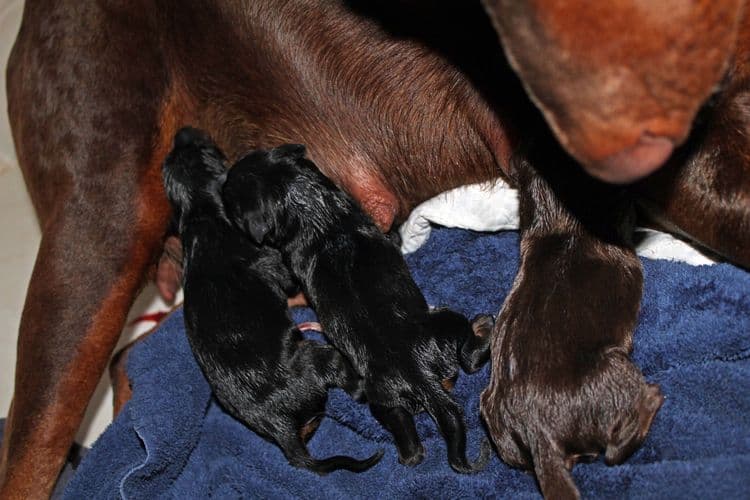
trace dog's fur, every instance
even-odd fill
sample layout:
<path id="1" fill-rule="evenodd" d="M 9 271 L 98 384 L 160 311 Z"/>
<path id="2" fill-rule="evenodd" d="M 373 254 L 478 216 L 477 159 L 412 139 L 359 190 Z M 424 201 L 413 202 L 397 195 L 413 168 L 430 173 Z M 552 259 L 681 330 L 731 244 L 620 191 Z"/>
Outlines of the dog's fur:
<path id="1" fill-rule="evenodd" d="M 402 464 L 415 465 L 423 459 L 424 451 L 417 435 L 412 415 L 425 410 L 432 416 L 448 445 L 448 461 L 454 470 L 464 473 L 480 470 L 489 458 L 489 447 L 484 443 L 479 459 L 473 465 L 466 460 L 466 435 L 463 413 L 442 384 L 457 375 L 459 364 L 468 372 L 476 371 L 489 359 L 489 332 L 493 323 L 484 316 L 475 321 L 482 335 L 475 335 L 471 323 L 462 315 L 446 309 L 429 311 L 426 301 L 413 280 L 399 251 L 349 197 L 323 176 L 312 162 L 304 158 L 304 146 L 286 145 L 268 151 L 260 150 L 250 153 L 232 167 L 224 187 L 223 196 L 228 216 L 259 244 L 263 243 L 278 247 L 316 312 L 331 342 L 347 355 L 364 379 L 364 390 L 373 414 L 394 436 Z"/>
<path id="2" fill-rule="evenodd" d="M 549 133 L 527 95 L 527 88 L 569 151 L 585 161 L 599 161 L 611 173 L 628 164 L 638 166 L 642 132 L 676 135 L 650 126 L 661 123 L 678 132 L 686 129 L 707 88 L 718 83 L 697 127 L 658 179 L 646 179 L 637 190 L 648 197 L 648 212 L 671 228 L 703 242 L 732 261 L 750 268 L 750 192 L 748 166 L 750 108 L 747 104 L 750 8 L 737 21 L 731 12 L 736 0 L 679 2 L 679 9 L 709 10 L 705 23 L 674 23 L 672 4 L 656 1 L 627 11 L 628 0 L 592 3 L 485 0 L 487 12 L 476 2 L 321 0 L 279 2 L 274 0 L 203 2 L 164 0 L 158 3 L 63 0 L 26 0 L 22 25 L 7 66 L 8 108 L 19 162 L 42 227 L 42 238 L 20 325 L 14 394 L 0 452 L 0 497 L 27 498 L 48 495 L 123 326 L 130 304 L 150 274 L 166 297 L 173 298 L 179 279 L 179 243 L 169 235 L 170 208 L 162 189 L 161 166 L 179 126 L 189 122 L 209 131 L 233 161 L 247 148 L 262 148 L 286 142 L 303 142 L 326 176 L 353 196 L 383 230 L 403 218 L 417 203 L 455 186 L 505 175 L 515 184 L 511 159 L 524 143 Z M 640 294 L 601 286 L 602 301 L 576 300 L 578 291 L 564 274 L 551 294 L 571 299 L 569 307 L 548 309 L 543 301 L 508 301 L 504 318 L 522 315 L 526 320 L 515 324 L 496 323 L 496 335 L 511 329 L 519 339 L 546 331 L 562 335 L 552 349 L 575 349 L 571 317 L 588 317 L 605 339 L 633 325 Z M 531 298 L 540 279 L 537 270 L 566 269 L 594 249 L 607 255 L 599 269 L 617 275 L 622 271 L 641 274 L 625 243 L 577 236 L 579 211 L 559 223 L 523 231 L 533 219 L 559 221 L 557 203 L 545 203 L 522 221 L 522 248 L 535 259 L 525 261 L 515 287 Z M 540 185 L 535 199 L 558 199 L 560 179 L 580 179 L 564 153 L 546 159 L 559 176 Z M 541 232 L 568 237 L 568 251 L 545 255 Z M 486 12 L 500 25 L 503 44 L 523 81 L 510 70 Z M 602 68 L 636 81 L 620 94 Z M 525 357 L 554 357 L 556 353 L 519 346 Z M 692 40 L 672 51 L 673 28 Z M 534 413 L 544 412 L 545 398 L 527 400 Z M 525 435 L 536 437 L 539 427 L 516 422 Z M 549 16 L 557 9 L 573 9 L 577 15 Z M 676 101 L 683 111 L 676 122 L 670 112 Z M 503 370 L 504 355 L 497 354 L 493 371 Z M 576 396 L 563 391 L 556 396 L 571 404 Z M 578 204 L 588 204 L 589 194 L 580 189 Z M 580 34 L 596 36 L 596 51 Z M 727 22 L 708 22 L 717 11 Z M 521 304 L 530 308 L 509 314 Z M 652 29 L 661 21 L 669 29 Z"/>
<path id="3" fill-rule="evenodd" d="M 642 2 L 631 0 L 609 0 L 605 3 L 580 0 L 482 0 L 502 40 L 506 54 L 562 145 L 592 175 L 611 182 L 630 182 L 643 177 L 660 167 L 672 151 L 687 139 L 693 120 L 701 105 L 716 89 L 716 84 L 726 72 L 741 25 L 745 0 L 711 0 Z"/>
<path id="4" fill-rule="evenodd" d="M 520 272 L 501 312 L 492 346 L 492 371 L 490 383 L 481 396 L 480 409 L 500 455 L 509 465 L 534 471 L 545 498 L 577 498 L 579 494 L 569 472 L 580 458 L 591 458 L 604 451 L 607 465 L 620 464 L 642 443 L 663 400 L 658 385 L 648 384 L 629 357 L 632 346 L 632 334 L 643 284 L 640 262 L 628 242 L 633 220 L 632 202 L 623 190 L 600 183 L 579 173 L 561 178 L 559 170 L 543 167 L 550 164 L 544 147 L 514 162 L 515 180 L 520 189 L 520 214 L 523 220 Z M 606 319 L 591 311 L 610 310 Z M 541 318 L 544 328 L 534 327 Z"/>
<path id="5" fill-rule="evenodd" d="M 234 416 L 260 435 L 278 445 L 292 465 L 323 474 L 339 469 L 361 472 L 375 465 L 381 459 L 382 451 L 363 461 L 341 456 L 318 460 L 309 455 L 305 443 L 323 417 L 328 388 L 341 387 L 356 396 L 360 393 L 361 379 L 342 355 L 332 346 L 305 340 L 288 315 L 286 296 L 295 286 L 277 251 L 256 245 L 233 226 L 225 216 L 221 199 L 221 188 L 226 176 L 225 158 L 213 142 L 199 131 L 185 128 L 178 132 L 173 149 L 164 164 L 165 189 L 175 212 L 183 245 L 184 311 L 187 336 L 194 354 L 219 402 Z"/>

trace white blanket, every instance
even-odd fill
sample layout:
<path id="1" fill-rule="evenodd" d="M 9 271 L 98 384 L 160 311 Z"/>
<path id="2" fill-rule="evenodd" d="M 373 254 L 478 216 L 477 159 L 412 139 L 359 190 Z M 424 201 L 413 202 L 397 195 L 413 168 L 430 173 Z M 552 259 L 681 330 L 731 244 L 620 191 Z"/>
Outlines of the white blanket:
<path id="1" fill-rule="evenodd" d="M 407 220 L 401 227 L 402 249 L 404 253 L 414 252 L 428 240 L 431 230 L 431 224 L 480 231 L 517 230 L 519 223 L 517 191 L 500 179 L 492 182 L 464 186 L 443 193 L 423 203 L 414 209 Z M 637 242 L 636 250 L 639 255 L 653 259 L 663 259 L 683 262 L 693 265 L 709 265 L 716 262 L 687 243 L 668 234 L 644 228 L 637 228 L 635 238 Z"/>

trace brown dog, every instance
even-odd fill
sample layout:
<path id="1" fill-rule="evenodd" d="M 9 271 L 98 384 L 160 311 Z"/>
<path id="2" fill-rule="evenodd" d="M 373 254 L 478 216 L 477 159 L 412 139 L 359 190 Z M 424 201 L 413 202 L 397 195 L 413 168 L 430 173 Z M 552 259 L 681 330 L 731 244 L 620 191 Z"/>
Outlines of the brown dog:
<path id="1" fill-rule="evenodd" d="M 661 166 L 675 147 L 686 139 L 697 111 L 725 73 L 739 31 L 744 0 L 700 0 L 692 2 L 670 0 L 648 3 L 625 0 L 594 2 L 590 0 L 483 0 L 503 41 L 506 54 L 562 145 L 593 175 L 610 182 L 629 182 L 644 176 Z"/>
<path id="2" fill-rule="evenodd" d="M 326 175 L 352 194 L 384 230 L 403 217 L 414 205 L 443 190 L 505 174 L 517 180 L 509 159 L 523 142 L 549 133 L 506 63 L 488 16 L 478 3 L 403 1 L 388 3 L 345 0 L 187 2 L 168 0 L 160 3 L 27 0 L 22 26 L 8 66 L 8 100 L 17 153 L 44 232 L 21 321 L 14 395 L 2 447 L 0 496 L 26 498 L 48 495 L 90 397 L 115 344 L 130 305 L 148 274 L 156 275 L 166 296 L 175 290 L 177 270 L 171 258 L 161 258 L 170 212 L 162 188 L 160 166 L 177 127 L 189 122 L 210 132 L 233 160 L 244 150 L 302 141 Z M 696 57 L 684 46 L 678 53 L 692 62 L 677 94 L 663 93 L 672 80 L 651 77 L 676 66 L 653 61 L 683 61 L 664 49 L 673 32 L 654 29 L 642 19 L 657 18 L 669 24 L 673 10 L 656 6 L 625 18 L 616 10 L 597 14 L 611 21 L 599 35 L 613 44 L 594 43 L 605 54 L 579 61 L 578 80 L 556 80 L 558 64 L 539 66 L 532 59 L 571 54 L 570 39 L 589 17 L 542 18 L 533 25 L 553 28 L 538 47 L 523 28 L 503 27 L 502 38 L 522 78 L 565 146 L 594 171 L 601 162 L 606 173 L 627 170 L 627 176 L 601 176 L 624 181 L 655 167 L 664 151 L 640 154 L 643 131 L 678 142 L 707 91 L 725 74 L 727 93 L 715 99 L 695 148 L 687 147 L 669 174 L 650 193 L 649 207 L 724 254 L 748 266 L 748 229 L 739 222 L 748 211 L 744 136 L 736 134 L 729 150 L 717 143 L 713 132 L 745 123 L 745 45 L 750 32 L 743 19 L 740 43 L 734 44 L 735 21 L 717 36 L 680 22 L 673 26 L 691 34 L 689 48 L 708 48 L 708 57 Z M 617 304 L 604 299 L 586 313 L 605 330 L 618 330 L 617 345 L 624 347 L 638 309 L 640 269 L 624 241 L 601 239 L 600 231 L 585 229 L 587 244 L 574 237 L 568 251 L 547 260 L 538 248 L 538 234 L 580 230 L 556 223 L 556 203 L 539 206 L 523 223 L 525 228 L 535 220 L 553 222 L 523 233 L 524 258 L 515 289 L 532 289 L 537 266 L 564 266 L 592 248 L 609 256 L 598 263 L 615 274 L 625 268 L 637 275 Z M 607 79 L 587 78 L 614 53 L 624 32 L 653 41 L 653 59 L 624 58 L 651 85 L 623 96 L 628 129 L 601 151 L 594 149 L 620 125 L 617 114 L 598 120 L 596 110 L 614 95 Z M 496 333 L 539 329 L 569 335 L 559 309 L 548 310 L 532 302 L 525 323 L 498 322 Z M 737 0 L 691 1 L 696 12 L 720 12 L 735 17 Z M 548 9 L 544 2 L 523 2 L 524 9 L 512 11 L 516 19 L 533 20 Z M 573 97 L 582 92 L 575 82 L 586 82 L 585 99 L 577 100 L 540 85 L 542 81 L 562 81 Z M 690 216 L 695 203 L 711 205 L 711 224 Z M 556 199 L 557 179 L 540 185 L 538 195 Z M 501 3 L 489 7 L 493 19 L 502 20 L 510 8 Z M 653 129 L 651 119 L 675 120 L 668 129 Z M 563 173 L 575 170 L 564 157 L 552 166 Z M 506 305 L 503 318 L 510 318 L 516 303 L 515 294 Z M 719 203 L 726 189 L 733 190 L 733 205 Z M 721 71 L 736 46 L 732 72 Z M 612 324 L 612 306 L 622 312 Z M 490 420 L 509 416 L 484 412 Z M 529 345 L 524 357 L 538 356 Z M 497 355 L 495 371 L 506 361 Z"/>

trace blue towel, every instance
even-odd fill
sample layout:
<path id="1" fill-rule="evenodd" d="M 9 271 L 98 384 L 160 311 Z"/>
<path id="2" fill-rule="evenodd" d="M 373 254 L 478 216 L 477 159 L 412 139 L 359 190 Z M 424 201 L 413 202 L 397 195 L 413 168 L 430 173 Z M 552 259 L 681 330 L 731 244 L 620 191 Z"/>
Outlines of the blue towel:
<path id="1" fill-rule="evenodd" d="M 133 398 L 85 457 L 66 492 L 67 498 L 202 498 L 210 496 L 236 498 L 466 498 L 470 497 L 539 498 L 533 476 L 510 468 L 494 456 L 486 470 L 476 475 L 458 475 L 448 467 L 445 445 L 432 422 L 424 413 L 416 419 L 427 452 L 424 463 L 411 469 L 399 464 L 390 436 L 378 426 L 365 407 L 352 402 L 341 390 L 331 390 L 326 418 L 309 445 L 316 458 L 340 453 L 363 458 L 384 447 L 387 452 L 381 463 L 361 475 L 339 470 L 323 478 L 289 466 L 279 450 L 226 414 L 211 397 L 210 390 L 192 356 L 184 334 L 182 312 L 178 311 L 165 321 L 158 332 L 134 349 L 129 359 L 129 373 L 133 382 Z M 699 268 L 665 261 L 644 260 L 645 291 L 635 339 L 634 359 L 649 381 L 660 384 L 666 399 L 643 446 L 623 465 L 608 468 L 602 461 L 577 465 L 572 473 L 584 497 L 629 498 L 747 498 L 750 494 L 750 274 L 727 264 Z M 430 305 L 447 305 L 466 314 L 497 313 L 519 267 L 517 233 L 483 234 L 439 228 L 424 247 L 406 258 Z M 489 365 L 474 376 L 460 375 L 454 394 L 465 409 L 469 432 L 470 459 L 475 456 L 484 433 L 478 414 L 478 397 L 489 378 Z M 311 321 L 313 312 L 305 309 L 294 311 L 296 321 Z"/>

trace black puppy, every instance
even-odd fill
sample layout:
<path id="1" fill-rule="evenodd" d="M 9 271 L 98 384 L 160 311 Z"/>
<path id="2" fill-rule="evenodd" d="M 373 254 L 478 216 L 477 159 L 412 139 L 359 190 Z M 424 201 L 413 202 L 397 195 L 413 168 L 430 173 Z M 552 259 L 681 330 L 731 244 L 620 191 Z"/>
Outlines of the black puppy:
<path id="1" fill-rule="evenodd" d="M 382 450 L 369 458 L 361 461 L 342 456 L 318 460 L 311 458 L 304 441 L 315 430 L 324 411 L 328 387 L 342 387 L 355 395 L 359 393 L 362 380 L 341 353 L 331 346 L 304 340 L 288 315 L 286 290 L 292 289 L 294 285 L 276 250 L 257 247 L 225 218 L 220 196 L 221 187 L 226 177 L 225 158 L 209 138 L 198 130 L 185 128 L 177 133 L 172 151 L 166 159 L 163 169 L 166 192 L 175 212 L 184 251 L 183 263 L 184 311 L 187 335 L 196 358 L 220 403 L 234 416 L 260 435 L 278 445 L 292 465 L 323 474 L 339 469 L 361 472 L 376 464 L 382 456 Z"/>
<path id="2" fill-rule="evenodd" d="M 352 199 L 321 174 L 312 162 L 304 158 L 305 148 L 300 145 L 287 145 L 268 151 L 260 150 L 249 153 L 230 170 L 222 193 L 228 216 L 258 243 L 264 242 L 280 249 L 293 275 L 301 282 L 303 290 L 317 313 L 332 343 L 349 357 L 355 368 L 365 379 L 365 392 L 373 415 L 394 436 L 401 463 L 415 465 L 423 460 L 424 450 L 417 435 L 413 415 L 425 409 L 433 418 L 447 443 L 449 463 L 457 472 L 472 472 L 482 469 L 489 458 L 490 445 L 484 441 L 478 461 L 472 465 L 466 459 L 466 434 L 463 413 L 447 391 L 445 381 L 457 376 L 459 362 L 466 372 L 476 371 L 489 357 L 489 334 L 493 325 L 491 317 L 480 316 L 472 325 L 463 315 L 447 310 L 429 311 L 425 299 L 413 280 L 399 251 L 377 228 Z"/>

